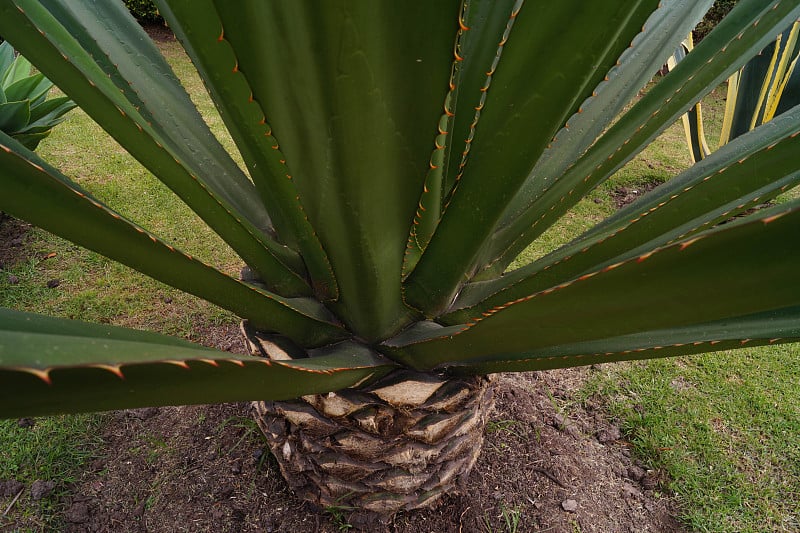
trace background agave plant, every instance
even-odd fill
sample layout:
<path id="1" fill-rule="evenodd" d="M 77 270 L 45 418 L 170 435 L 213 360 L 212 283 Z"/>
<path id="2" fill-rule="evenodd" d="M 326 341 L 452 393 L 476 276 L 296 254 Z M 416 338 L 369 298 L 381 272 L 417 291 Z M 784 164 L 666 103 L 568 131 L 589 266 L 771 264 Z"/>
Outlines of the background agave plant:
<path id="1" fill-rule="evenodd" d="M 14 138 L 29 150 L 35 150 L 41 140 L 48 136 L 52 128 L 63 120 L 66 113 L 76 106 L 68 97 L 46 98 L 53 85 L 42 73 L 32 74 L 31 64 L 22 56 L 17 55 L 9 42 L 1 42 L 0 47 L 0 130 Z"/>
<path id="2" fill-rule="evenodd" d="M 795 21 L 772 42 L 728 79 L 728 88 L 722 129 L 717 146 L 721 146 L 759 125 L 763 124 L 800 103 L 800 71 L 797 67 L 797 62 L 800 57 L 800 21 Z M 710 152 L 704 130 L 701 104 L 699 102 L 682 118 L 692 159 L 695 163 L 707 156 Z M 680 45 L 668 62 L 668 67 L 672 68 L 693 49 L 692 34 Z"/>
<path id="3" fill-rule="evenodd" d="M 708 8 L 711 1 L 602 0 L 588 4 L 510 1 L 374 2 L 241 2 L 165 0 L 156 3 L 199 70 L 246 165 L 242 170 L 209 132 L 164 60 L 120 4 L 103 1 L 11 0 L 0 5 L 0 31 L 128 150 L 177 194 L 237 252 L 247 266 L 241 281 L 226 275 L 128 221 L 10 137 L 0 135 L 0 208 L 242 316 L 255 357 L 232 355 L 149 333 L 0 310 L 0 416 L 238 400 L 286 400 L 303 396 L 303 402 L 257 404 L 262 423 L 288 476 L 313 471 L 294 486 L 321 485 L 305 494 L 321 504 L 355 493 L 355 504 L 383 511 L 425 505 L 450 486 L 474 460 L 480 424 L 491 395 L 480 375 L 700 352 L 800 340 L 800 287 L 793 282 L 800 262 L 800 205 L 796 199 L 722 226 L 718 223 L 793 188 L 800 177 L 800 109 L 794 108 L 726 145 L 695 166 L 564 246 L 520 268 L 508 269 L 516 256 L 704 95 L 737 70 L 800 16 L 800 0 L 741 0 L 730 15 L 645 96 L 626 108 Z M 410 439 L 378 462 L 391 467 L 376 474 L 374 458 L 384 443 L 400 434 Z M 426 462 L 432 456 L 448 456 L 446 465 Z M 298 441 L 314 458 L 298 458 Z M 337 396 L 313 396 L 350 387 Z"/>

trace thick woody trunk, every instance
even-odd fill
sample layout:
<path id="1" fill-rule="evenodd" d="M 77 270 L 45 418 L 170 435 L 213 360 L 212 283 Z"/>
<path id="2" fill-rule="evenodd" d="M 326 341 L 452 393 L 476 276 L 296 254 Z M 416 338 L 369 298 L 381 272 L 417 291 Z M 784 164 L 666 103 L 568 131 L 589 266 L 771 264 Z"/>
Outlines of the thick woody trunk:
<path id="1" fill-rule="evenodd" d="M 483 442 L 483 431 L 493 404 L 492 380 L 484 377 L 449 379 L 402 370 L 398 370 L 364 389 L 351 389 L 323 395 L 306 396 L 294 401 L 276 402 L 254 402 L 254 414 L 290 487 L 298 496 L 323 508 L 331 506 L 364 510 L 384 514 L 430 506 L 443 494 L 457 492 L 476 462 Z M 253 355 L 283 356 L 270 342 L 249 331 L 248 341 Z"/>

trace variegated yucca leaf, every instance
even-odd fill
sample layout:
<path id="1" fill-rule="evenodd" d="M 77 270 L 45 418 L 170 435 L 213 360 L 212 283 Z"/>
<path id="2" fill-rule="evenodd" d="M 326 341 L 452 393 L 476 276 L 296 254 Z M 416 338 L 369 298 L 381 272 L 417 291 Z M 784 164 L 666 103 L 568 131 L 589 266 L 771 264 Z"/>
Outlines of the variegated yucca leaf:
<path id="1" fill-rule="evenodd" d="M 794 78 L 782 51 L 764 100 L 769 122 L 732 134 L 729 142 L 662 186 L 560 248 L 520 268 L 508 270 L 516 256 L 711 91 L 782 34 L 778 47 L 788 50 L 797 33 L 783 31 L 800 17 L 800 0 L 741 0 L 728 17 L 640 98 L 636 98 L 711 5 L 711 0 L 614 0 L 543 2 L 528 0 L 297 1 L 155 0 L 196 67 L 245 163 L 241 169 L 212 134 L 156 47 L 117 0 L 10 0 L 0 3 L 0 33 L 217 232 L 249 268 L 244 280 L 233 279 L 128 220 L 8 136 L 0 136 L 0 209 L 232 311 L 275 340 L 292 358 L 283 362 L 233 355 L 154 334 L 4 311 L 0 313 L 0 416 L 253 399 L 281 399 L 361 385 L 401 367 L 452 375 L 545 369 L 608 361 L 675 355 L 800 340 L 800 292 L 794 278 L 800 266 L 800 202 L 791 200 L 727 224 L 720 223 L 796 186 L 800 173 L 800 109 L 770 96 L 790 93 Z"/>
<path id="2" fill-rule="evenodd" d="M 771 120 L 776 116 L 800 104 L 800 70 L 796 68 L 800 52 L 800 19 L 776 37 L 777 38 L 729 79 L 729 83 L 725 117 L 719 144 L 722 145 L 752 129 Z"/>
<path id="3" fill-rule="evenodd" d="M 800 20 L 794 22 L 772 42 L 728 79 L 725 111 L 718 146 L 723 146 L 735 138 L 769 121 L 800 103 L 800 69 L 796 68 L 800 56 Z M 682 118 L 689 148 L 694 163 L 709 155 L 710 151 L 703 125 L 703 115 L 700 102 L 697 102 Z M 693 47 L 691 33 L 668 60 L 668 68 L 674 68 Z"/>

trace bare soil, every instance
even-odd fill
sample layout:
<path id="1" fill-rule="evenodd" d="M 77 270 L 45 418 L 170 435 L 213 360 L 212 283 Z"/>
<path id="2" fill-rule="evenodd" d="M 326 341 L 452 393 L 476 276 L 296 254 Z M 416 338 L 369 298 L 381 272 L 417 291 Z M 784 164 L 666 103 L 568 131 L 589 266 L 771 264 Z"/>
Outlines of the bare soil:
<path id="1" fill-rule="evenodd" d="M 18 220 L 0 212 L 0 272 L 18 263 L 27 259 L 28 251 L 25 246 L 27 242 L 27 233 L 31 225 L 25 222 Z"/>
<path id="2" fill-rule="evenodd" d="M 631 203 L 662 184 L 662 182 L 655 180 L 650 181 L 646 181 L 634 186 L 625 186 L 617 188 L 610 192 L 611 199 L 617 209 L 619 209 Z"/>
<path id="3" fill-rule="evenodd" d="M 144 28 L 152 39 L 157 43 L 166 42 L 171 42 L 176 40 L 175 36 L 171 29 L 165 24 L 167 23 L 161 24 L 154 23 L 144 25 Z"/>
<path id="4" fill-rule="evenodd" d="M 556 405 L 567 403 L 592 369 L 499 376 L 496 410 L 487 431 L 484 451 L 462 494 L 448 495 L 435 509 L 399 514 L 386 524 L 358 521 L 359 516 L 345 509 L 316 510 L 291 496 L 261 436 L 250 419 L 248 404 L 235 404 L 130 410 L 113 413 L 103 435 L 104 447 L 62 504 L 66 532 L 136 532 L 161 531 L 224 532 L 303 532 L 370 531 L 394 533 L 512 531 L 505 522 L 518 515 L 517 531 L 588 532 L 680 532 L 682 527 L 674 518 L 673 502 L 663 495 L 663 475 L 646 469 L 632 457 L 619 429 L 592 405 L 573 408 L 565 415 Z M 236 330 L 216 331 L 223 344 L 236 344 Z"/>

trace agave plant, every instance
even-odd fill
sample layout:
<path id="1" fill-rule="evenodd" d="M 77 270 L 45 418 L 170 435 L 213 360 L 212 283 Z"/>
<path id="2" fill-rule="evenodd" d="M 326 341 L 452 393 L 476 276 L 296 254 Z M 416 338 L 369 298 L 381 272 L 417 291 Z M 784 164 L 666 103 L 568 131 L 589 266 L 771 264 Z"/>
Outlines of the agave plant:
<path id="1" fill-rule="evenodd" d="M 770 120 L 800 103 L 800 70 L 796 67 L 800 54 L 800 21 L 795 21 L 761 52 L 728 78 L 725 111 L 718 146 L 722 146 L 737 137 Z M 707 156 L 710 152 L 704 129 L 701 103 L 699 102 L 682 118 L 692 159 L 695 163 Z M 668 68 L 673 68 L 694 48 L 691 33 L 668 61 Z"/>
<path id="2" fill-rule="evenodd" d="M 76 106 L 68 97 L 58 97 L 47 99 L 48 94 L 53 85 L 42 73 L 32 74 L 31 64 L 23 56 L 17 56 L 10 43 L 3 41 L 0 45 L 0 130 L 14 138 L 29 150 L 35 150 L 42 139 L 48 136 L 53 127 L 62 121 L 66 113 Z"/>
<path id="3" fill-rule="evenodd" d="M 119 4 L 105 0 L 9 0 L 0 4 L 0 31 L 137 159 L 163 181 L 237 252 L 246 266 L 241 280 L 225 275 L 127 220 L 8 136 L 0 136 L 0 208 L 242 316 L 254 356 L 234 355 L 151 333 L 0 311 L 0 417 L 171 404 L 258 400 L 257 412 L 291 485 L 312 501 L 387 511 L 426 505 L 451 486 L 473 464 L 491 395 L 486 374 L 685 354 L 800 340 L 800 245 L 800 202 L 791 200 L 728 224 L 717 223 L 794 187 L 800 178 L 800 109 L 795 108 L 740 137 L 568 244 L 517 269 L 508 268 L 516 256 L 707 93 L 730 76 L 800 15 L 800 0 L 741 0 L 729 16 L 648 93 L 628 106 L 707 9 L 712 0 L 567 1 L 497 0 L 275 2 L 204 0 L 160 0 L 155 2 L 198 69 L 245 163 L 241 169 L 213 137 L 157 49 Z"/>

